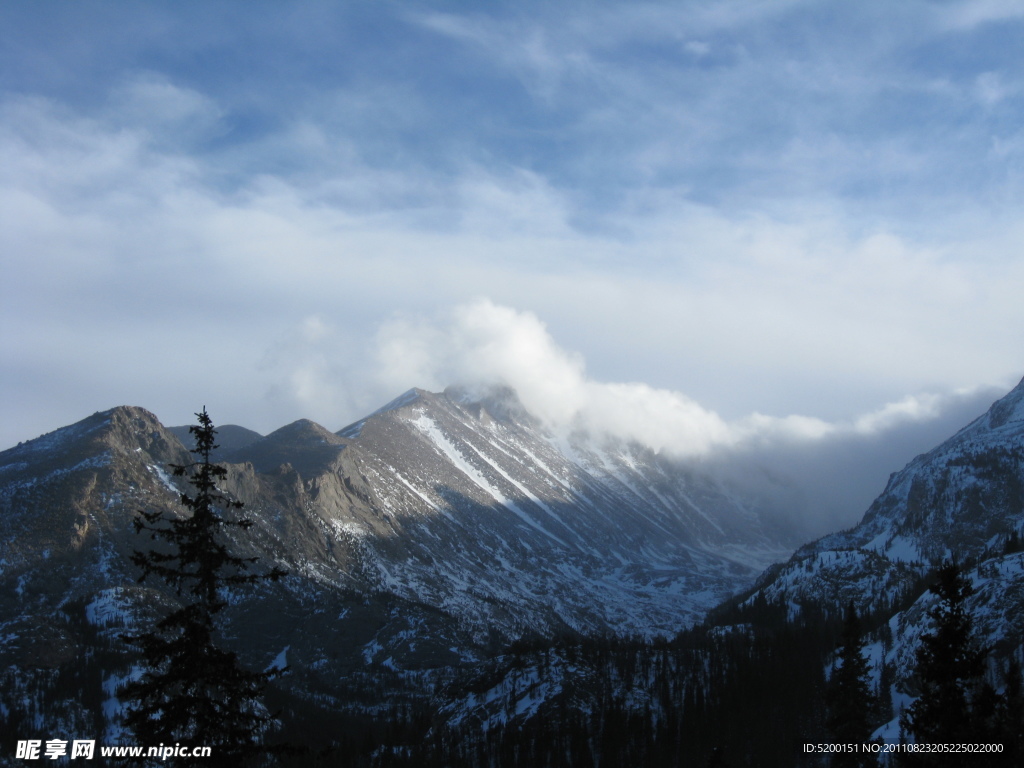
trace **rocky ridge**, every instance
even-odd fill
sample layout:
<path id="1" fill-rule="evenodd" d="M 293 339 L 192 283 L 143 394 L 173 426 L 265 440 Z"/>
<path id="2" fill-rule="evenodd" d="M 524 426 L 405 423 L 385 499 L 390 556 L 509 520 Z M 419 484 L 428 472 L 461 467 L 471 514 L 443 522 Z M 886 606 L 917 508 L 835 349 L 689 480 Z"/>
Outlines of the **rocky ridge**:
<path id="1" fill-rule="evenodd" d="M 907 705 L 915 696 L 913 683 L 914 655 L 920 636 L 931 628 L 927 613 L 935 598 L 926 588 L 930 574 L 939 563 L 952 559 L 961 564 L 975 591 L 968 603 L 978 641 L 992 651 L 990 662 L 995 681 L 1008 658 L 1024 661 L 1024 559 L 1019 544 L 1024 527 L 1024 380 L 986 412 L 931 451 L 916 457 L 902 470 L 892 474 L 883 492 L 872 504 L 858 525 L 802 546 L 786 562 L 770 567 L 744 597 L 746 606 L 761 600 L 789 605 L 792 615 L 809 605 L 838 616 L 850 602 L 861 614 L 884 618 L 884 625 L 870 636 L 870 648 L 876 685 L 887 667 L 893 683 L 890 694 L 897 705 Z M 883 731 L 890 739 L 899 736 L 895 718 Z"/>
<path id="2" fill-rule="evenodd" d="M 409 688 L 409 675 L 445 675 L 516 639 L 579 634 L 666 637 L 700 619 L 708 608 L 753 579 L 760 569 L 798 544 L 786 526 L 721 481 L 632 445 L 558 439 L 545 433 L 510 391 L 496 390 L 476 398 L 459 389 L 437 394 L 415 389 L 337 434 L 304 419 L 261 438 L 243 429 L 221 452 L 229 472 L 222 489 L 242 502 L 254 526 L 233 548 L 291 572 L 284 581 L 232 598 L 225 640 L 258 667 L 286 654 L 291 689 L 322 704 L 338 697 L 337 679 L 364 680 L 372 687 Z M 130 673 L 130 656 L 117 639 L 124 628 L 152 622 L 178 599 L 156 582 L 137 583 L 130 553 L 149 544 L 133 531 L 132 520 L 140 509 L 180 514 L 179 494 L 188 487 L 169 467 L 192 460 L 178 436 L 141 407 L 118 407 L 0 453 L 0 533 L 8 543 L 0 561 L 0 657 L 8 690 L 43 692 L 84 659 L 116 712 L 115 683 Z M 47 711 L 72 724 L 94 711 L 66 700 Z"/>

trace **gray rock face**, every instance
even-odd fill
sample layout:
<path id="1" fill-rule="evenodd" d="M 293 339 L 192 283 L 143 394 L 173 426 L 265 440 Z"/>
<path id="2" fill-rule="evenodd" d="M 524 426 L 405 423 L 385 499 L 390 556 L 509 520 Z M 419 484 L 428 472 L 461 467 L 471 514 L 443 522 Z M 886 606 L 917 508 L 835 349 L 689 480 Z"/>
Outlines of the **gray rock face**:
<path id="1" fill-rule="evenodd" d="M 290 570 L 289 579 L 232 601 L 233 634 L 255 654 L 274 654 L 289 645 L 293 667 L 303 658 L 313 670 L 355 665 L 426 666 L 471 658 L 497 640 L 572 632 L 651 636 L 670 635 L 701 617 L 708 608 L 746 584 L 767 564 L 790 553 L 798 542 L 758 506 L 726 483 L 634 445 L 604 443 L 588 438 L 558 439 L 546 433 L 508 389 L 475 396 L 454 388 L 438 395 L 414 389 L 361 421 L 334 434 L 309 420 L 298 421 L 261 438 L 245 430 L 232 450 L 223 450 L 229 472 L 223 489 L 242 502 L 255 525 L 235 549 Z M 150 545 L 131 528 L 138 509 L 179 512 L 184 479 L 172 477 L 169 465 L 193 460 L 177 436 L 143 408 L 119 407 L 0 454 L 0 532 L 9 543 L 0 562 L 0 606 L 11 638 L 2 652 L 16 662 L 32 649 L 18 628 L 60 624 L 60 606 L 94 606 L 88 616 L 116 616 L 118 624 L 144 619 L 157 605 L 177 600 L 158 583 L 136 584 L 130 552 Z M 75 657 L 77 641 L 69 628 L 61 652 L 51 654 L 54 665 Z"/>
<path id="2" fill-rule="evenodd" d="M 674 465 L 637 446 L 560 441 L 544 434 L 511 393 L 501 392 L 484 399 L 471 399 L 456 389 L 437 395 L 415 390 L 359 424 L 341 431 L 348 444 L 337 447 L 334 469 L 315 480 L 316 506 L 325 522 L 361 553 L 363 572 L 373 588 L 438 607 L 475 624 L 515 636 L 531 630 L 549 634 L 563 629 L 646 634 L 673 633 L 751 577 L 751 569 L 770 561 L 793 545 L 755 510 L 729 496 L 729 489 L 687 467 Z"/>

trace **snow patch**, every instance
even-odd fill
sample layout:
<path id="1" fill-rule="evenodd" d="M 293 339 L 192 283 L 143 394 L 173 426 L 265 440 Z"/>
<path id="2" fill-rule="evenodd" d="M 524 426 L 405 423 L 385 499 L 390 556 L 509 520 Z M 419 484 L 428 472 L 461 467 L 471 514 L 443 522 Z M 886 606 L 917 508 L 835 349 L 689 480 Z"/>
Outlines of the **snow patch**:
<path id="1" fill-rule="evenodd" d="M 567 546 L 562 540 L 542 527 L 497 488 L 492 485 L 464 456 L 447 438 L 433 420 L 425 414 L 420 414 L 418 418 L 411 423 L 427 436 L 458 470 L 468 477 L 471 481 L 490 495 L 499 504 L 512 512 L 527 525 L 563 546 Z M 493 467 L 492 462 L 486 462 Z"/>
<path id="2" fill-rule="evenodd" d="M 121 587 L 101 590 L 85 608 L 86 619 L 92 625 L 97 627 L 122 626 L 131 626 L 134 622 L 134 616 L 131 609 L 131 604 Z"/>
<path id="3" fill-rule="evenodd" d="M 290 649 L 290 645 L 286 645 L 265 670 L 267 672 L 284 670 L 288 665 L 287 658 L 287 654 Z"/>
<path id="4" fill-rule="evenodd" d="M 147 465 L 149 470 L 156 475 L 165 488 L 177 495 L 181 492 L 175 487 L 171 478 L 167 473 L 167 472 L 157 465 Z"/>

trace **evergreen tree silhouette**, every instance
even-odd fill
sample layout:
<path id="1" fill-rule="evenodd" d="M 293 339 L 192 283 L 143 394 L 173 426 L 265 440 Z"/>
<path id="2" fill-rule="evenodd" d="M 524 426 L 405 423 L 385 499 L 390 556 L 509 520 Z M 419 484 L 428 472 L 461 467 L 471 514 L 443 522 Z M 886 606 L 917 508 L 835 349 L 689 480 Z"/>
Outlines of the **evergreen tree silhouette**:
<path id="1" fill-rule="evenodd" d="M 852 602 L 847 606 L 838 654 L 838 662 L 833 671 L 827 694 L 828 715 L 826 724 L 836 744 L 857 744 L 857 751 L 834 753 L 830 765 L 836 767 L 865 768 L 878 765 L 875 755 L 859 751 L 860 746 L 868 741 L 871 733 L 871 715 L 876 708 L 869 681 L 869 664 L 864 655 L 865 642 L 862 636 L 860 621 Z"/>
<path id="2" fill-rule="evenodd" d="M 265 573 L 249 572 L 256 559 L 234 556 L 224 542 L 226 529 L 248 530 L 253 521 L 226 517 L 220 510 L 238 510 L 244 505 L 219 493 L 216 482 L 226 476 L 226 469 L 210 462 L 216 432 L 204 406 L 190 432 L 194 436 L 196 461 L 186 465 L 171 465 L 176 476 L 188 476 L 195 495 L 181 494 L 181 502 L 190 514 L 178 518 L 159 512 L 141 511 L 133 522 L 137 533 L 147 532 L 151 539 L 168 545 L 145 552 L 135 551 L 131 559 L 141 570 L 140 583 L 152 575 L 164 580 L 183 601 L 182 606 L 161 620 L 153 631 L 127 635 L 124 639 L 142 650 L 144 674 L 124 687 L 120 698 L 129 702 L 125 722 L 140 746 L 174 745 L 211 746 L 212 757 L 202 759 L 203 765 L 242 765 L 250 758 L 265 751 L 259 741 L 273 720 L 260 702 L 268 681 L 283 671 L 251 672 L 241 666 L 235 653 L 217 646 L 217 615 L 226 607 L 225 592 L 230 587 L 277 579 L 286 574 L 277 567 Z"/>
<path id="3" fill-rule="evenodd" d="M 946 562 L 937 570 L 937 581 L 931 589 L 939 599 L 928 613 L 934 628 L 921 636 L 916 653 L 916 673 L 921 695 L 903 714 L 900 725 L 920 744 L 969 743 L 978 737 L 977 723 L 972 717 L 972 700 L 983 672 L 986 653 L 974 640 L 972 618 L 966 607 L 966 601 L 974 590 L 955 562 Z M 911 755 L 907 763 L 917 765 L 960 765 L 961 754 Z"/>

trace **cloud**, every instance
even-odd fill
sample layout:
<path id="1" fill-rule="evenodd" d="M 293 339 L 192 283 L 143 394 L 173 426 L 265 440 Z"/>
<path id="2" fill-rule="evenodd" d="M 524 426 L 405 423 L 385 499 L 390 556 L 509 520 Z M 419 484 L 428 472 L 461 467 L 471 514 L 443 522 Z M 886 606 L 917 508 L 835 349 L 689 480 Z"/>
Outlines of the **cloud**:
<path id="1" fill-rule="evenodd" d="M 980 25 L 996 22 L 1024 18 L 1024 8 L 1014 0 L 963 0 L 952 4 L 942 9 L 941 16 L 944 25 L 950 29 L 972 29 Z"/>
<path id="2" fill-rule="evenodd" d="M 150 140 L 157 138 L 175 147 L 212 137 L 224 131 L 223 121 L 226 115 L 225 110 L 209 97 L 193 89 L 176 84 L 163 74 L 150 71 L 130 72 L 119 84 L 112 87 L 106 108 L 109 115 L 122 126 L 145 131 Z"/>
<path id="3" fill-rule="evenodd" d="M 396 393 L 413 380 L 434 391 L 455 383 L 484 393 L 495 383 L 515 388 L 524 406 L 556 436 L 637 442 L 674 460 L 698 463 L 703 469 L 784 516 L 803 536 L 812 537 L 854 524 L 883 489 L 887 477 L 918 454 L 935 447 L 986 410 L 1005 390 L 988 386 L 941 392 L 920 392 L 847 419 L 831 421 L 801 414 L 777 416 L 754 413 L 727 419 L 683 393 L 635 382 L 605 382 L 588 375 L 582 355 L 564 350 L 537 316 L 480 298 L 435 317 L 407 317 L 382 324 L 376 338 L 375 375 L 382 386 Z"/>
<path id="4" fill-rule="evenodd" d="M 110 113 L 86 114 L 51 100 L 10 98 L 0 114 L 0 227 L 12 255 L 4 287 L 4 345 L 7 383 L 35 376 L 34 391 L 65 392 L 36 403 L 33 427 L 21 408 L 6 421 L 10 443 L 119 402 L 138 403 L 185 422 L 201 402 L 230 404 L 225 417 L 265 431 L 302 416 L 338 428 L 411 386 L 441 387 L 453 381 L 440 373 L 512 375 L 552 422 L 569 423 L 575 415 L 618 434 L 633 419 L 637 438 L 657 447 L 672 444 L 675 430 L 650 412 L 678 413 L 691 453 L 775 434 L 821 432 L 823 424 L 854 423 L 857 411 L 930 385 L 947 388 L 1003 378 L 1017 369 L 1012 356 L 1020 348 L 1019 261 L 1014 258 L 1024 233 L 978 221 L 959 243 L 936 246 L 856 222 L 834 204 L 778 208 L 755 215 L 699 205 L 658 188 L 636 193 L 604 218 L 602 230 L 573 225 L 579 204 L 547 176 L 523 169 L 465 165 L 452 175 L 373 168 L 341 153 L 345 191 L 285 175 L 248 175 L 232 190 L 219 184 L 224 166 L 202 162 L 134 123 L 112 124 Z M 411 324 L 460 305 L 461 319 L 393 338 L 389 377 L 371 375 L 369 343 L 380 323 L 404 307 Z M 179 374 L 184 344 L 211 379 L 184 385 Z M 185 93 L 183 111 L 217 115 L 220 109 Z M 313 340 L 302 329 L 312 316 L 330 331 Z M 806 417 L 749 417 L 749 412 L 788 413 L 799 407 Z M 478 295 L 493 297 L 487 312 L 466 302 Z M 582 356 L 568 354 L 550 338 L 555 333 Z M 452 351 L 452 326 L 468 355 Z M 545 371 L 532 382 L 521 371 Z M 506 349 L 513 353 L 503 369 L 499 359 Z M 24 401 L 12 388 L 8 402 Z"/>
<path id="5" fill-rule="evenodd" d="M 31 68 L 7 50 L 0 103 L 0 233 L 6 253 L 0 294 L 2 427 L 7 445 L 121 401 L 147 405 L 169 420 L 187 421 L 200 404 L 225 403 L 223 417 L 266 431 L 303 416 L 338 428 L 411 386 L 445 386 L 445 371 L 475 373 L 468 355 L 450 352 L 455 317 L 416 327 L 482 295 L 512 315 L 461 319 L 461 346 L 476 350 L 477 367 L 506 347 L 552 377 L 550 383 L 519 376 L 552 421 L 593 423 L 665 447 L 675 434 L 651 412 L 675 413 L 690 450 L 856 432 L 861 415 L 907 395 L 1017 379 L 1022 345 L 1020 186 L 1019 80 L 1012 51 L 942 27 L 922 4 L 705 3 L 502 4 L 418 22 L 393 4 L 319 6 L 282 16 L 188 8 L 51 16 L 29 7 L 0 9 L 20 47 L 33 46 Z M 411 329 L 393 335 L 388 377 L 377 376 L 371 343 L 380 324 L 400 312 Z M 896 407 L 861 423 L 921 424 Z M 201 383 L 182 375 L 186 358 L 211 374 Z M 307 333 L 310 317 L 323 325 L 321 335 Z M 491 347 L 477 338 L 490 321 Z"/>
<path id="6" fill-rule="evenodd" d="M 560 348 L 538 316 L 481 299 L 458 307 L 440 322 L 404 319 L 384 324 L 378 334 L 378 375 L 381 381 L 396 388 L 403 382 L 420 381 L 435 389 L 451 384 L 481 387 L 498 384 L 513 387 L 528 410 L 555 432 L 582 432 L 642 443 L 649 448 L 683 458 L 705 457 L 713 454 L 820 442 L 850 437 L 875 438 L 910 424 L 936 420 L 958 396 L 927 393 L 907 397 L 847 422 L 829 422 L 819 418 L 800 415 L 777 417 L 755 413 L 729 422 L 682 393 L 638 383 L 597 381 L 587 375 L 583 357 Z"/>
<path id="7" fill-rule="evenodd" d="M 574 82 L 589 81 L 595 74 L 589 57 L 570 35 L 565 35 L 563 31 L 543 23 L 475 18 L 451 14 L 429 13 L 410 16 L 410 20 L 434 32 L 472 47 L 485 58 L 493 60 L 503 69 L 512 73 L 533 96 L 548 104 L 554 104 Z"/>

